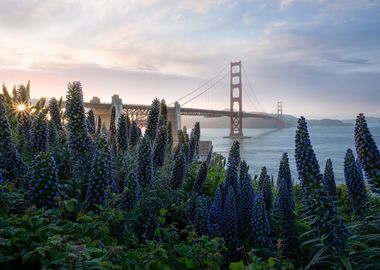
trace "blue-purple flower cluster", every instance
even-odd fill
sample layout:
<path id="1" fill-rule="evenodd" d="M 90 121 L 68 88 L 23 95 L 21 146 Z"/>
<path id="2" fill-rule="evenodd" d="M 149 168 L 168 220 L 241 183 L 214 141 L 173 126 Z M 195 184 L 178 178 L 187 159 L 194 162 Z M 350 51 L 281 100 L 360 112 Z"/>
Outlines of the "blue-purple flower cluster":
<path id="1" fill-rule="evenodd" d="M 146 134 L 140 141 L 138 147 L 136 170 L 136 173 L 138 181 L 142 187 L 144 187 L 151 186 L 153 182 L 153 165 L 152 148 L 151 143 L 149 138 Z"/>
<path id="2" fill-rule="evenodd" d="M 199 236 L 200 235 L 208 235 L 208 229 L 207 225 L 209 202 L 208 197 L 203 195 L 198 195 L 195 200 L 195 206 L 194 221 L 195 229 Z"/>
<path id="3" fill-rule="evenodd" d="M 127 179 L 124 184 L 125 188 L 122 194 L 121 199 L 120 205 L 122 209 L 133 210 L 131 209 L 135 208 L 138 202 L 141 197 L 142 191 L 141 186 L 137 179 L 135 174 L 134 173 L 130 173 L 127 178 Z"/>
<path id="4" fill-rule="evenodd" d="M 163 166 L 165 161 L 167 145 L 168 141 L 168 135 L 167 128 L 165 124 L 163 124 L 159 129 L 154 143 L 153 158 L 153 163 L 155 168 L 157 168 Z"/>
<path id="5" fill-rule="evenodd" d="M 7 113 L 5 105 L 3 100 L 0 96 L 0 160 L 1 169 L 3 172 L 3 176 L 7 181 L 11 181 L 17 178 L 22 184 L 26 171 L 26 166 L 20 156 L 20 154 L 15 144 L 13 139 L 10 125 L 7 117 Z"/>
<path id="6" fill-rule="evenodd" d="M 59 188 L 59 182 L 57 174 L 57 167 L 54 159 L 49 152 L 41 152 L 32 160 L 30 168 L 28 186 L 30 201 L 38 207 L 52 208 L 58 206 L 58 199 L 60 195 Z"/>
<path id="7" fill-rule="evenodd" d="M 273 201 L 273 193 L 271 181 L 270 177 L 267 173 L 267 170 L 265 166 L 261 169 L 261 173 L 259 177 L 258 185 L 258 189 L 262 194 L 264 200 L 266 212 L 267 212 L 267 219 L 270 226 L 271 226 L 272 222 Z"/>
<path id="8" fill-rule="evenodd" d="M 356 151 L 363 168 L 368 179 L 368 182 L 375 193 L 380 193 L 380 153 L 378 148 L 368 128 L 366 120 L 364 114 L 359 114 L 356 119 L 355 132 L 355 139 Z"/>
<path id="9" fill-rule="evenodd" d="M 134 121 L 132 121 L 131 126 L 129 133 L 129 145 L 131 146 L 135 146 L 139 143 L 141 135 L 141 131 L 136 122 Z"/>
<path id="10" fill-rule="evenodd" d="M 283 239 L 285 247 L 285 252 L 289 254 L 294 257 L 298 251 L 300 244 L 299 237 L 299 233 L 296 224 L 295 206 L 294 199 L 294 194 L 290 193 L 287 180 L 284 178 L 278 180 L 278 188 L 276 206 L 276 214 L 277 214 L 281 230 L 280 231 L 280 235 L 281 239 Z"/>
<path id="11" fill-rule="evenodd" d="M 220 184 L 217 188 L 208 213 L 207 224 L 208 231 L 209 235 L 210 238 L 217 237 L 221 237 L 222 235 L 223 210 L 222 201 L 222 192 Z"/>
<path id="12" fill-rule="evenodd" d="M 120 115 L 118 122 L 118 127 L 116 133 L 117 141 L 117 145 L 118 151 L 122 153 L 126 153 L 128 149 L 128 142 L 129 138 L 128 133 L 129 133 L 128 126 L 128 115 L 127 117 L 124 113 Z"/>
<path id="13" fill-rule="evenodd" d="M 85 112 L 83 102 L 83 96 L 81 83 L 77 81 L 68 84 L 68 93 L 66 99 L 66 115 L 68 122 L 67 121 L 68 141 L 68 145 L 71 151 L 74 160 L 76 164 L 76 174 L 82 179 L 87 177 L 89 173 L 91 164 L 91 160 L 93 160 L 94 148 L 95 148 L 93 140 L 88 133 Z"/>
<path id="14" fill-rule="evenodd" d="M 51 120 L 54 124 L 59 132 L 63 128 L 62 126 L 61 115 L 58 101 L 54 98 L 51 98 L 49 102 L 48 109 L 49 115 L 50 113 Z"/>
<path id="15" fill-rule="evenodd" d="M 148 114 L 147 123 L 145 134 L 145 136 L 147 136 L 151 142 L 152 143 L 153 143 L 156 137 L 157 130 L 159 126 L 160 111 L 161 105 L 160 101 L 158 99 L 154 99 L 151 106 Z"/>
<path id="16" fill-rule="evenodd" d="M 295 154 L 297 169 L 301 183 L 303 196 L 305 204 L 305 209 L 311 221 L 313 226 L 317 231 L 320 238 L 323 243 L 335 249 L 340 250 L 345 247 L 347 238 L 349 233 L 343 222 L 338 215 L 334 203 L 331 198 L 326 192 L 322 185 L 322 176 L 320 173 L 320 168 L 310 141 L 307 125 L 305 118 L 301 117 L 298 121 L 298 125 L 296 135 L 296 149 Z"/>
<path id="17" fill-rule="evenodd" d="M 255 197 L 252 184 L 251 178 L 249 174 L 245 173 L 240 179 L 239 183 L 240 187 L 239 216 L 239 234 L 242 239 L 247 236 L 248 236 L 253 232 L 251 232 L 253 217 L 253 213 L 254 199 Z M 246 162 L 242 162 L 243 165 Z M 242 170 L 242 168 L 239 169 Z"/>
<path id="18" fill-rule="evenodd" d="M 95 115 L 93 110 L 91 109 L 87 112 L 87 116 L 86 121 L 87 127 L 89 134 L 94 135 L 96 131 L 95 119 Z"/>
<path id="19" fill-rule="evenodd" d="M 255 195 L 253 210 L 252 217 L 252 231 L 253 239 L 255 243 L 258 247 L 267 247 L 269 248 L 273 246 L 271 238 L 270 239 L 271 231 L 266 208 L 264 196 L 262 191 L 258 191 Z"/>
<path id="20" fill-rule="evenodd" d="M 344 171 L 346 184 L 351 205 L 355 216 L 359 219 L 363 217 L 366 211 L 367 204 L 369 200 L 363 177 L 361 170 L 356 161 L 352 150 L 348 149 L 346 153 L 344 164 Z"/>
<path id="21" fill-rule="evenodd" d="M 42 152 L 46 152 L 48 150 L 49 146 L 49 134 L 48 125 L 45 114 L 42 112 L 38 112 L 36 115 L 32 125 L 32 140 L 31 140 L 33 148 L 36 153 Z"/>
<path id="22" fill-rule="evenodd" d="M 336 186 L 333 169 L 332 163 L 331 159 L 327 159 L 324 173 L 323 178 L 323 186 L 327 193 L 332 199 L 333 201 L 337 201 L 338 197 Z"/>
<path id="23" fill-rule="evenodd" d="M 198 172 L 198 174 L 196 179 L 193 185 L 193 190 L 198 194 L 202 194 L 203 192 L 203 185 L 207 178 L 208 168 L 208 161 L 206 160 L 207 161 L 203 161 Z"/>
<path id="24" fill-rule="evenodd" d="M 113 189 L 114 181 L 113 171 L 112 164 L 109 146 L 107 139 L 103 136 L 101 141 L 100 141 L 98 149 L 95 154 L 92 161 L 91 166 L 86 197 L 86 200 L 89 208 L 94 208 L 98 204 L 104 205 L 109 192 Z"/>
<path id="25" fill-rule="evenodd" d="M 179 153 L 175 156 L 174 163 L 172 170 L 172 174 L 170 184 L 171 182 L 171 187 L 174 189 L 178 189 L 182 187 L 186 172 L 187 163 L 185 155 L 183 150 L 179 150 Z"/>

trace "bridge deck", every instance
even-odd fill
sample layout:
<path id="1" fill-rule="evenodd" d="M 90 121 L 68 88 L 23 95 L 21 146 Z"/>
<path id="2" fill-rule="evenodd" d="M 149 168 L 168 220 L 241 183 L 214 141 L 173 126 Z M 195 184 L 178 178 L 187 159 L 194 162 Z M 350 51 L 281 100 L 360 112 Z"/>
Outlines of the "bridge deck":
<path id="1" fill-rule="evenodd" d="M 181 115 L 195 116 L 216 117 L 230 117 L 231 113 L 230 111 L 222 110 L 199 109 L 197 108 L 181 108 Z M 265 113 L 257 112 L 250 113 L 246 112 L 243 112 L 243 117 L 248 118 L 248 117 L 255 118 L 260 118 L 277 120 L 277 117 Z M 124 109 L 132 110 L 147 111 L 150 109 L 150 105 L 134 104 L 123 104 Z M 83 104 L 87 107 L 97 109 L 111 109 L 112 104 L 101 103 L 99 104 L 86 102 Z M 170 111 L 174 110 L 174 107 L 168 107 L 169 112 Z"/>

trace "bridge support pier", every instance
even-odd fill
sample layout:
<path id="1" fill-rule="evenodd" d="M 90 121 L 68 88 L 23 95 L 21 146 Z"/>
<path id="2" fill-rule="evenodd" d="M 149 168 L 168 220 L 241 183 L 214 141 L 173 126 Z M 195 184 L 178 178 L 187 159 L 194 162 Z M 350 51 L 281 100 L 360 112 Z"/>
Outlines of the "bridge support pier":
<path id="1" fill-rule="evenodd" d="M 112 96 L 112 107 L 115 107 L 115 124 L 117 128 L 118 124 L 118 123 L 120 116 L 123 112 L 123 108 L 122 99 L 119 97 L 120 96 L 115 94 L 115 95 Z"/>

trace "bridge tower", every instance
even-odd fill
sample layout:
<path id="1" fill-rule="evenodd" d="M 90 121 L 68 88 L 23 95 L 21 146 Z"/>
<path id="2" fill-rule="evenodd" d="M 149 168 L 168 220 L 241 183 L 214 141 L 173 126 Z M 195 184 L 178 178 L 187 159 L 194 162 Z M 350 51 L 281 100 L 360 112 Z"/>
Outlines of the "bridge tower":
<path id="1" fill-rule="evenodd" d="M 277 118 L 280 120 L 284 119 L 283 118 L 283 110 L 282 101 L 278 101 L 277 104 Z"/>
<path id="2" fill-rule="evenodd" d="M 242 127 L 242 120 L 243 116 L 242 109 L 242 86 L 241 65 L 241 61 L 236 62 L 231 62 L 230 65 L 230 133 L 229 137 L 234 138 L 244 138 Z M 236 107 L 238 110 L 234 111 Z"/>

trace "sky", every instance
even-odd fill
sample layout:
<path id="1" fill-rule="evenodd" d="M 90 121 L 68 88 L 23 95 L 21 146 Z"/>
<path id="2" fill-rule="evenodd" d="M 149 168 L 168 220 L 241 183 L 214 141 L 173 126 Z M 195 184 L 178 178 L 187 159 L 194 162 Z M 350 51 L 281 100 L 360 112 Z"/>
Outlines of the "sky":
<path id="1" fill-rule="evenodd" d="M 313 118 L 354 118 L 357 113 L 362 112 L 369 116 L 380 116 L 380 1 L 376 0 L 153 0 L 48 0 L 0 0 L 0 79 L 8 88 L 31 81 L 32 97 L 58 97 L 66 95 L 68 81 L 81 81 L 86 101 L 97 95 L 103 102 L 110 102 L 112 94 L 119 94 L 124 103 L 138 103 L 149 104 L 154 97 L 165 98 L 168 104 L 192 91 L 220 72 L 214 81 L 226 74 L 222 80 L 203 95 L 183 106 L 198 108 L 225 109 L 229 107 L 229 62 L 241 60 L 244 70 L 242 79 L 243 87 L 243 110 L 275 113 L 277 101 L 282 101 L 284 113 Z M 211 81 L 194 95 L 211 85 Z"/>

